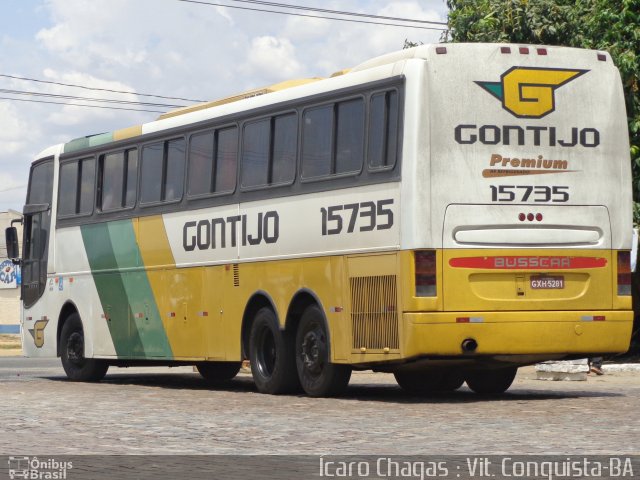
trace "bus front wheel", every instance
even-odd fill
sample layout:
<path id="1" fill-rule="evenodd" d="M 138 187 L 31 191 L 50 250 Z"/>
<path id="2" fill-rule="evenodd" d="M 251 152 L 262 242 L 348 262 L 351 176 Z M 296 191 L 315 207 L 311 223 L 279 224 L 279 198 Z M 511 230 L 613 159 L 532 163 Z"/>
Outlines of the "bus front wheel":
<path id="1" fill-rule="evenodd" d="M 296 362 L 298 374 L 303 390 L 309 395 L 314 397 L 333 396 L 338 395 L 344 391 L 348 384 L 351 374 L 351 366 L 330 363 L 329 352 L 329 344 L 323 316 L 319 308 L 314 305 L 306 308 L 301 318 L 296 335 Z"/>
<path id="2" fill-rule="evenodd" d="M 511 385 L 517 372 L 517 367 L 508 367 L 499 369 L 475 370 L 468 371 L 465 376 L 466 383 L 470 389 L 476 393 L 484 395 L 500 394 L 506 391 Z"/>
<path id="3" fill-rule="evenodd" d="M 295 353 L 293 340 L 287 332 L 280 329 L 274 312 L 269 308 L 263 307 L 256 314 L 251 328 L 249 342 L 249 352 L 252 375 L 257 388 L 261 393 L 276 394 L 293 392 L 300 388 L 295 369 Z"/>
<path id="4" fill-rule="evenodd" d="M 99 381 L 104 378 L 108 369 L 108 363 L 101 360 L 89 359 L 84 356 L 84 350 L 85 344 L 82 323 L 79 315 L 75 313 L 68 317 L 63 326 L 60 339 L 62 365 L 67 376 L 71 381 L 92 382 Z"/>

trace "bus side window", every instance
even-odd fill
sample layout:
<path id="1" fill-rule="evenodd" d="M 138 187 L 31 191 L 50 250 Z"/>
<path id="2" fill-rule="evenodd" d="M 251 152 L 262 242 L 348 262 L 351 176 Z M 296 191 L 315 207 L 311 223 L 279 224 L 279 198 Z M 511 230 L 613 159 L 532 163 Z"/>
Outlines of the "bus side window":
<path id="1" fill-rule="evenodd" d="M 184 179 L 185 147 L 185 139 L 180 138 L 172 140 L 160 142 L 144 146 L 142 152 L 141 185 L 141 203 L 150 203 L 164 201 L 176 201 L 182 198 Z"/>
<path id="2" fill-rule="evenodd" d="M 335 166 L 332 173 L 337 174 L 355 172 L 359 172 L 362 167 L 364 152 L 364 102 L 360 99 L 342 102 L 337 105 L 336 149 L 335 160 Z"/>
<path id="3" fill-rule="evenodd" d="M 250 187 L 268 185 L 269 167 L 270 133 L 270 119 L 268 118 L 246 124 L 243 133 L 242 168 L 241 172 L 242 179 L 241 183 L 243 187 Z"/>
<path id="4" fill-rule="evenodd" d="M 231 127 L 215 131 L 217 135 L 216 150 L 216 156 L 215 175 L 213 183 L 215 192 L 234 192 L 236 184 L 238 142 L 238 127 Z"/>
<path id="5" fill-rule="evenodd" d="M 121 201 L 123 193 L 124 181 L 123 173 L 124 167 L 124 152 L 119 152 L 106 155 L 101 155 L 99 163 L 99 180 L 101 187 L 101 195 L 100 204 L 101 210 L 106 211 L 121 208 Z"/>
<path id="6" fill-rule="evenodd" d="M 125 159 L 126 163 L 125 170 L 125 184 L 123 188 L 124 192 L 124 207 L 126 208 L 134 206 L 136 201 L 138 171 L 137 164 L 138 166 L 138 153 L 137 149 L 132 149 L 125 152 L 126 156 Z"/>
<path id="7" fill-rule="evenodd" d="M 137 176 L 137 149 L 131 149 L 129 150 L 102 155 L 99 162 L 99 184 L 100 188 L 99 201 L 99 206 L 102 211 L 108 211 L 131 207 L 135 204 Z"/>
<path id="8" fill-rule="evenodd" d="M 236 126 L 191 135 L 188 158 L 189 165 L 188 196 L 195 196 L 219 193 L 230 193 L 235 189 L 237 162 L 237 156 L 238 130 Z"/>
<path id="9" fill-rule="evenodd" d="M 303 117 L 303 140 L 302 163 L 302 174 L 303 178 L 309 178 L 327 176 L 331 174 L 332 152 L 333 117 L 333 105 L 324 106 L 306 110 Z"/>
<path id="10" fill-rule="evenodd" d="M 370 105 L 369 122 L 368 163 L 370 171 L 379 171 L 393 168 L 396 162 L 398 139 L 398 93 L 394 90 L 372 94 Z"/>
<path id="11" fill-rule="evenodd" d="M 163 160 L 164 150 L 163 142 L 143 146 L 142 155 L 141 180 L 141 203 L 157 202 L 161 200 L 163 169 Z"/>
<path id="12" fill-rule="evenodd" d="M 61 164 L 60 171 L 59 190 L 60 192 L 58 206 L 58 214 L 63 216 L 68 215 L 72 215 L 76 213 L 76 200 L 78 176 L 78 162 L 76 161 Z"/>
<path id="13" fill-rule="evenodd" d="M 80 160 L 79 164 L 80 168 L 79 191 L 79 196 L 77 209 L 77 213 L 81 215 L 87 215 L 93 212 L 95 185 L 95 162 L 93 158 Z"/>
<path id="14" fill-rule="evenodd" d="M 58 210 L 59 214 L 63 216 L 68 215 L 87 215 L 92 213 L 93 209 L 95 182 L 95 163 L 94 158 L 87 158 L 81 160 L 69 162 L 61 165 L 60 170 L 60 192 Z"/>
<path id="15" fill-rule="evenodd" d="M 185 155 L 185 143 L 184 139 L 175 139 L 167 142 L 166 151 L 166 174 L 164 180 L 164 190 L 163 201 L 176 201 L 182 198 L 184 183 Z"/>
<path id="16" fill-rule="evenodd" d="M 303 120 L 302 176 L 306 179 L 350 173 L 355 174 L 361 171 L 364 154 L 364 129 L 365 125 L 363 100 L 359 98 L 320 107 L 309 108 L 304 112 Z"/>
<path id="17" fill-rule="evenodd" d="M 191 135 L 189 149 L 189 171 L 188 194 L 193 196 L 211 193 L 212 180 L 214 169 L 214 131 Z"/>
<path id="18" fill-rule="evenodd" d="M 273 118 L 272 151 L 271 173 L 270 184 L 276 184 L 291 183 L 295 176 L 295 169 L 297 149 L 297 114 L 292 113 Z"/>
<path id="19" fill-rule="evenodd" d="M 242 187 L 255 187 L 288 184 L 292 182 L 295 176 L 295 170 L 297 143 L 297 116 L 294 112 L 258 120 L 245 125 L 243 136 L 242 171 Z"/>

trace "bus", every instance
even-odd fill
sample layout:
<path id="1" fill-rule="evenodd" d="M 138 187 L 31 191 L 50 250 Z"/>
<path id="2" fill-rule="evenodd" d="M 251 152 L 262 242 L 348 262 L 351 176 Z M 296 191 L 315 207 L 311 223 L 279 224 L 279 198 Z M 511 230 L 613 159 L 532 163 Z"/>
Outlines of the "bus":
<path id="1" fill-rule="evenodd" d="M 293 81 L 169 112 L 146 124 L 73 140 L 44 150 L 32 164 L 23 219 L 22 271 L 22 338 L 26 356 L 60 358 L 67 376 L 74 381 L 99 381 L 111 366 L 152 365 L 192 365 L 212 384 L 232 379 L 248 359 L 257 391 L 272 394 L 302 391 L 311 396 L 334 396 L 345 390 L 354 369 L 393 373 L 400 387 L 415 394 L 453 391 L 465 384 L 477 394 L 497 394 L 508 390 L 519 367 L 553 359 L 573 359 L 627 351 L 632 325 L 630 258 L 632 223 L 631 168 L 623 92 L 619 74 L 607 52 L 548 46 L 496 44 L 444 44 L 419 46 L 378 57 L 327 78 Z M 20 258 L 15 232 L 8 229 L 10 257 Z"/>

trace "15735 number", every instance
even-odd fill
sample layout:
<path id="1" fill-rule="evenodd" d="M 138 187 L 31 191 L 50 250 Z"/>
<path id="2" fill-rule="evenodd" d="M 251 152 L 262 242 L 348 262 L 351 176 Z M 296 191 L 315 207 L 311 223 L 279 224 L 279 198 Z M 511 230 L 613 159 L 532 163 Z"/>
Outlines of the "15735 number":
<path id="1" fill-rule="evenodd" d="M 501 185 L 499 186 L 491 185 L 491 198 L 493 202 L 525 202 L 530 201 L 542 203 L 550 202 L 555 203 L 563 203 L 569 200 L 569 186 L 523 186 Z"/>
<path id="2" fill-rule="evenodd" d="M 389 229 L 393 226 L 394 218 L 393 211 L 389 207 L 394 204 L 394 199 L 383 199 L 385 200 L 370 201 L 325 207 L 321 207 L 322 219 L 322 235 L 336 235 L 341 233 L 346 229 L 346 233 L 353 233 L 357 227 L 360 232 Z"/>

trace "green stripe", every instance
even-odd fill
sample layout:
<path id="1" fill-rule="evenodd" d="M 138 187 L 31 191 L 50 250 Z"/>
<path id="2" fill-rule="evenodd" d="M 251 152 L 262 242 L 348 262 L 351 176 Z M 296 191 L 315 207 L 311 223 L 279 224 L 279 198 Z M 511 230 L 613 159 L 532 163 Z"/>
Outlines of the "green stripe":
<path id="1" fill-rule="evenodd" d="M 172 351 L 155 300 L 146 272 L 138 268 L 141 264 L 141 258 L 131 220 L 81 226 L 81 230 L 90 265 L 103 308 L 110 314 L 109 326 L 118 357 L 153 357 L 172 358 Z"/>
<path id="2" fill-rule="evenodd" d="M 106 133 L 98 134 L 90 136 L 74 139 L 64 145 L 63 152 L 66 153 L 74 152 L 96 146 L 102 145 L 113 141 L 113 132 L 108 132 Z"/>

